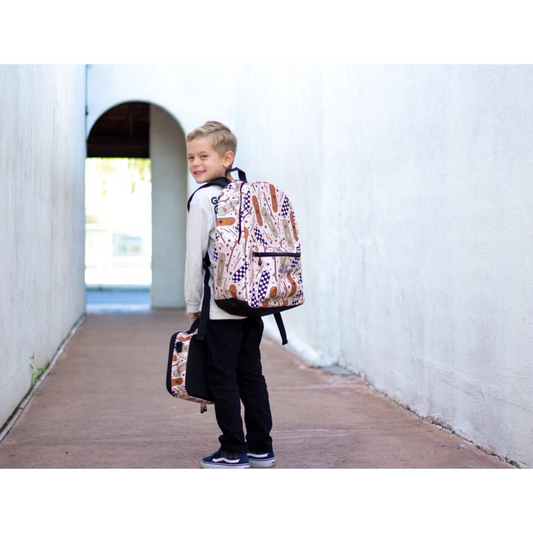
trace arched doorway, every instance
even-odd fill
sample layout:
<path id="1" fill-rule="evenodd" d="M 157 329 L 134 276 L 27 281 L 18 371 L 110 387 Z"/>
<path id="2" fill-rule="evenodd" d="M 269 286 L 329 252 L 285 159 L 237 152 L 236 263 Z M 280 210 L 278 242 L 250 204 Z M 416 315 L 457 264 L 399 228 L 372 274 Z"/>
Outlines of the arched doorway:
<path id="1" fill-rule="evenodd" d="M 146 102 L 123 102 L 110 108 L 99 116 L 92 127 L 87 140 L 86 191 L 86 282 L 88 289 L 88 309 L 91 303 L 108 307 L 125 306 L 136 309 L 144 307 L 165 308 L 181 308 L 185 306 L 183 293 L 187 184 L 187 170 L 185 136 L 177 120 L 162 107 Z M 100 171 L 98 183 L 89 185 L 89 172 Z M 94 205 L 105 205 L 105 215 L 99 220 Z M 108 179 L 102 179 L 103 171 L 108 171 Z"/>

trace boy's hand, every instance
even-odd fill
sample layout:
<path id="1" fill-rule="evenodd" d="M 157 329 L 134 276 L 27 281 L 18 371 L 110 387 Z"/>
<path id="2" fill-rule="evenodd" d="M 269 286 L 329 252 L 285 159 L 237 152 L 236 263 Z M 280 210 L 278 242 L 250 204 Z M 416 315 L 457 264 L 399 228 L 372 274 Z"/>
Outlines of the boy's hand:
<path id="1" fill-rule="evenodd" d="M 191 324 L 196 320 L 200 318 L 201 314 L 202 313 L 198 312 L 196 313 L 189 313 L 189 319 L 191 323 Z"/>

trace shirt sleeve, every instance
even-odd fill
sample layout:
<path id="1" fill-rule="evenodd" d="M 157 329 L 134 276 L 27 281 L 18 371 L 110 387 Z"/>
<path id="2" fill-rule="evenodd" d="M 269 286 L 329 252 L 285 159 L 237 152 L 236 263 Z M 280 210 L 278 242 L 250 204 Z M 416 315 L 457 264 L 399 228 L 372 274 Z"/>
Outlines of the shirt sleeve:
<path id="1" fill-rule="evenodd" d="M 191 202 L 189 210 L 187 222 L 186 249 L 185 274 L 185 299 L 188 313 L 195 313 L 201 311 L 203 291 L 203 272 L 202 263 L 208 249 L 209 237 L 211 229 L 211 216 L 200 206 Z"/>

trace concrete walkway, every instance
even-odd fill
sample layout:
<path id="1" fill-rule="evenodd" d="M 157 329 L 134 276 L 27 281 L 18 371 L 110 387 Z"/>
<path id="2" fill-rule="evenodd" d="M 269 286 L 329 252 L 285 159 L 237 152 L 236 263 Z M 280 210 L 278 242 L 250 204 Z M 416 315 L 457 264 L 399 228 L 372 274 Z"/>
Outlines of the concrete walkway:
<path id="1" fill-rule="evenodd" d="M 212 406 L 202 415 L 198 405 L 173 398 L 165 389 L 165 379 L 169 340 L 172 332 L 189 327 L 184 311 L 153 310 L 142 312 L 114 312 L 89 314 L 67 346 L 60 358 L 11 430 L 0 444 L 0 468 L 198 468 L 200 458 L 218 449 L 218 431 Z M 513 468 L 495 457 L 488 455 L 466 441 L 421 419 L 375 391 L 355 376 L 329 374 L 317 369 L 311 369 L 281 347 L 278 340 L 265 339 L 262 346 L 264 372 L 268 383 L 274 422 L 273 437 L 278 468 Z"/>

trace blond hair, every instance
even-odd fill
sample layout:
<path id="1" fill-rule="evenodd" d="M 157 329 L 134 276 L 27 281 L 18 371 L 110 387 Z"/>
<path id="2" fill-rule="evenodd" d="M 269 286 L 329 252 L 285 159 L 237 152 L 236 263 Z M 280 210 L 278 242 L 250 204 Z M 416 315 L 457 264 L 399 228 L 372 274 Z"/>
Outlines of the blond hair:
<path id="1" fill-rule="evenodd" d="M 214 121 L 207 121 L 206 123 L 187 134 L 186 141 L 189 142 L 195 139 L 204 137 L 211 136 L 211 143 L 215 152 L 216 150 L 222 158 L 229 150 L 235 154 L 236 154 L 237 146 L 237 138 L 231 131 L 229 128 L 220 122 Z"/>

